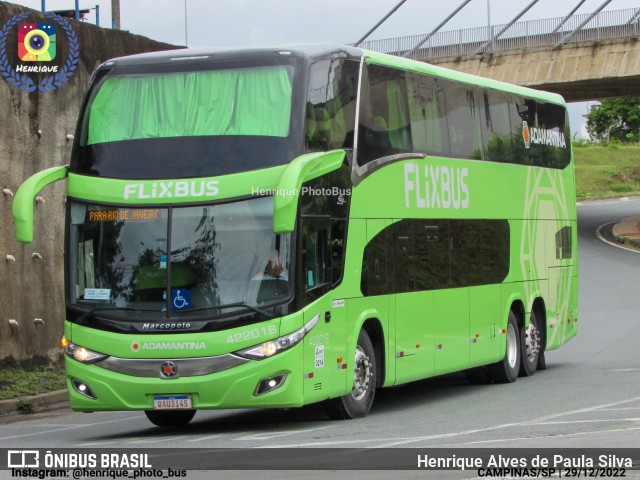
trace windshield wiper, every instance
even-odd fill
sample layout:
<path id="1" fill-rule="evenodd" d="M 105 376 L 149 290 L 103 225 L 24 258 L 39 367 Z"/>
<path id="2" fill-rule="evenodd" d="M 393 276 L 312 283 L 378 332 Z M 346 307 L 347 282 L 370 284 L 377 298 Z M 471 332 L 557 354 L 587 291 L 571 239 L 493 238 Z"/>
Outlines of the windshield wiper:
<path id="1" fill-rule="evenodd" d="M 245 302 L 236 302 L 232 303 L 212 306 L 186 310 L 188 312 L 214 310 L 236 307 L 243 307 L 251 310 L 255 312 L 260 314 L 269 319 L 275 318 L 276 317 L 267 311 L 257 307 L 250 305 Z"/>
<path id="2" fill-rule="evenodd" d="M 81 325 L 91 316 L 98 311 L 104 310 L 123 311 L 150 312 L 157 313 L 162 313 L 157 310 L 137 308 L 131 307 L 112 307 L 98 306 L 87 311 L 82 314 L 76 318 L 76 323 Z"/>
<path id="3" fill-rule="evenodd" d="M 164 313 L 158 310 L 129 307 L 111 307 L 99 306 L 85 312 L 76 318 L 76 324 L 83 325 L 86 320 L 98 311 L 130 311 L 141 312 Z M 227 304 L 184 310 L 184 312 L 192 312 L 212 310 L 216 310 L 235 307 L 244 307 L 262 315 L 266 318 L 271 319 L 276 317 L 265 310 L 250 305 L 245 302 L 236 302 Z"/>

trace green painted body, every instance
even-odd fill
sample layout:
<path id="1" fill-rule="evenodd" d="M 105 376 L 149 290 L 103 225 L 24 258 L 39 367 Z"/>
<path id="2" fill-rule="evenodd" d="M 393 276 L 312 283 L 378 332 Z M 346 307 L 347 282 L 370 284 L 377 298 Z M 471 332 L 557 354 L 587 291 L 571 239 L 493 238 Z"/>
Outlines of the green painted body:
<path id="1" fill-rule="evenodd" d="M 24 243 L 31 243 L 33 240 L 33 230 L 34 204 L 35 198 L 39 191 L 46 186 L 52 183 L 67 177 L 68 171 L 68 166 L 61 166 L 47 169 L 32 176 L 24 182 L 16 193 L 13 205 L 13 214 L 17 241 Z"/>
<path id="2" fill-rule="evenodd" d="M 195 409 L 277 407 L 299 406 L 349 394 L 353 384 L 353 359 L 359 332 L 367 322 L 376 322 L 382 333 L 382 386 L 390 386 L 500 361 L 505 356 L 507 319 L 514 304 L 521 303 L 525 313 L 523 321 L 527 326 L 535 300 L 542 300 L 546 309 L 546 350 L 558 348 L 577 333 L 577 229 L 573 164 L 561 170 L 481 161 L 430 157 L 392 162 L 360 179 L 351 191 L 343 278 L 332 290 L 292 314 L 243 327 L 205 333 L 137 334 L 112 333 L 65 321 L 65 336 L 69 341 L 101 353 L 122 358 L 155 358 L 161 360 L 228 354 L 296 331 L 318 313 L 322 318 L 299 345 L 264 360 L 252 360 L 221 372 L 172 380 L 124 375 L 66 357 L 71 407 L 79 411 L 122 410 L 146 410 L 152 408 L 154 394 L 191 394 Z M 510 263 L 507 277 L 499 284 L 371 296 L 363 296 L 361 289 L 364 250 L 367 243 L 386 227 L 404 218 L 508 220 L 510 231 Z M 295 231 L 299 197 L 295 192 L 305 182 L 334 171 L 346 162 L 344 150 L 303 154 L 284 166 L 195 180 L 217 181 L 219 192 L 214 201 L 248 197 L 256 189 L 275 189 L 274 232 L 279 233 Z M 419 208 L 406 185 L 407 166 L 421 172 L 427 165 L 447 170 L 467 168 L 468 207 L 464 208 Z M 148 192 L 157 180 L 123 180 L 68 174 L 68 196 L 94 203 L 140 206 L 168 204 L 165 198 L 125 198 L 127 184 L 145 185 Z M 530 95 L 563 105 L 560 97 L 448 71 L 366 51 L 370 61 L 401 67 Z M 30 241 L 28 223 L 33 221 L 27 205 L 37 188 L 30 186 L 22 199 L 16 198 L 16 223 L 21 222 L 19 241 Z M 202 342 L 204 347 L 195 351 L 169 348 L 132 351 L 135 342 Z M 566 224 L 572 227 L 573 256 L 568 259 L 557 258 L 555 233 Z M 284 386 L 261 396 L 253 395 L 259 381 L 279 373 L 289 374 Z M 95 401 L 77 393 L 70 384 L 72 378 L 88 383 L 97 396 Z M 39 187 L 52 180 L 64 177 L 62 169 L 28 182 Z M 252 336 L 245 333 L 269 325 L 275 326 L 275 334 Z M 171 203 L 195 203 L 203 200 L 187 195 Z M 317 347 L 324 348 L 323 366 L 317 366 Z"/>

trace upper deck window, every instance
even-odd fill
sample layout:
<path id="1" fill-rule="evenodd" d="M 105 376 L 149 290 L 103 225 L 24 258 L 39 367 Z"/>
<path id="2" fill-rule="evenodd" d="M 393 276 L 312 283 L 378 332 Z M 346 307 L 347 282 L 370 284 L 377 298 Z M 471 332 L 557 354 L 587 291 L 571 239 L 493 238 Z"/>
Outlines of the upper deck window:
<path id="1" fill-rule="evenodd" d="M 114 66 L 100 71 L 92 85 L 80 121 L 80 131 L 72 154 L 71 172 L 85 175 L 125 179 L 163 179 L 198 178 L 230 174 L 284 165 L 303 152 L 304 95 L 305 63 L 303 58 L 292 56 L 257 57 L 225 60 Z"/>
<path id="2" fill-rule="evenodd" d="M 172 73 L 110 76 L 105 78 L 90 107 L 87 140 L 88 145 L 126 140 L 196 136 L 242 135 L 286 137 L 289 131 L 292 95 L 292 66 L 272 66 L 267 67 Z"/>

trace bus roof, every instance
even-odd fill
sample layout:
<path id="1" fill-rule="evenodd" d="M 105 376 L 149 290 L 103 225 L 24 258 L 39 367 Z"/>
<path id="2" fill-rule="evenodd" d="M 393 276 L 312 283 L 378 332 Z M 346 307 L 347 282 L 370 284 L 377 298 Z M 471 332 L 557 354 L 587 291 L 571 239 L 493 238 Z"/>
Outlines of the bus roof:
<path id="1" fill-rule="evenodd" d="M 540 90 L 533 89 L 474 75 L 464 73 L 430 64 L 401 57 L 342 45 L 286 45 L 282 46 L 243 48 L 216 48 L 212 47 L 188 49 L 179 49 L 147 53 L 115 58 L 104 63 L 101 67 L 145 65 L 172 63 L 180 61 L 210 61 L 266 58 L 281 55 L 300 57 L 304 58 L 311 62 L 329 58 L 349 58 L 359 60 L 363 55 L 368 60 L 377 64 L 424 73 L 465 83 L 498 90 L 558 104 L 565 105 L 565 101 L 560 95 Z"/>
<path id="2" fill-rule="evenodd" d="M 561 95 L 541 90 L 534 89 L 475 75 L 465 73 L 430 64 L 392 55 L 366 50 L 361 50 L 367 59 L 375 63 L 389 66 L 401 69 L 411 70 L 453 80 L 469 84 L 498 90 L 558 104 L 565 106 L 565 101 Z"/>
<path id="3" fill-rule="evenodd" d="M 220 48 L 208 47 L 170 50 L 139 54 L 111 59 L 102 65 L 107 66 L 126 66 L 159 64 L 190 60 L 211 61 L 257 58 L 266 58 L 279 55 L 301 57 L 306 58 L 312 61 L 327 58 L 345 58 L 360 59 L 364 51 L 352 47 L 340 45 L 286 45 L 284 46 L 233 48 Z"/>

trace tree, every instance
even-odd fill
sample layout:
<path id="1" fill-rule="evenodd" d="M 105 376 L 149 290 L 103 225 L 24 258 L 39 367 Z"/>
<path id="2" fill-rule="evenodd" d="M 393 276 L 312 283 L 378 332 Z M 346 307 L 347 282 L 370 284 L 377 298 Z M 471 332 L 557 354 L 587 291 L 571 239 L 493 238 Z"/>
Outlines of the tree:
<path id="1" fill-rule="evenodd" d="M 622 98 L 604 99 L 600 105 L 593 106 L 587 117 L 587 128 L 589 135 L 592 140 L 616 140 L 620 142 L 636 142 L 640 141 L 640 97 L 630 97 L 626 98 Z"/>

